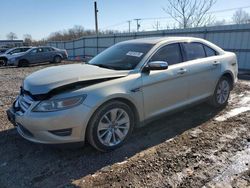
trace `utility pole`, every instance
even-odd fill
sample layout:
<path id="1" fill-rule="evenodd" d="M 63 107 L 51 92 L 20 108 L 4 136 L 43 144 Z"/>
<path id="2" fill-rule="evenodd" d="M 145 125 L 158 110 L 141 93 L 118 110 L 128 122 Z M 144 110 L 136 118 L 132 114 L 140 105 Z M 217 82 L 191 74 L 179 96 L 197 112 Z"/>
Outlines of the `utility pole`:
<path id="1" fill-rule="evenodd" d="M 137 32 L 138 32 L 141 26 L 139 23 L 139 21 L 142 19 L 134 19 L 136 22 L 137 28 Z"/>
<path id="2" fill-rule="evenodd" d="M 159 29 L 159 21 L 157 19 L 156 28 L 158 32 Z"/>
<path id="3" fill-rule="evenodd" d="M 130 20 L 128 21 L 129 27 L 129 34 L 131 31 L 131 21 Z"/>
<path id="4" fill-rule="evenodd" d="M 94 4 L 95 18 L 95 25 L 96 35 L 98 35 L 98 12 L 97 3 L 95 0 Z"/>

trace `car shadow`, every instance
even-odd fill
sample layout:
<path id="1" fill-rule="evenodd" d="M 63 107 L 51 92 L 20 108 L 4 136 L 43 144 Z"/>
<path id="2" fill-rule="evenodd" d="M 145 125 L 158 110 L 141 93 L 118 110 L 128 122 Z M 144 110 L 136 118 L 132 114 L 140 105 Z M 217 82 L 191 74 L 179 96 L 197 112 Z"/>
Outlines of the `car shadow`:
<path id="1" fill-rule="evenodd" d="M 1 132 L 0 135 L 1 140 L 0 155 L 0 185 L 7 187 L 37 187 L 63 187 L 66 185 L 70 187 L 75 187 L 70 183 L 87 175 L 92 174 L 106 166 L 123 161 L 136 154 L 146 149 L 160 144 L 190 129 L 198 126 L 211 119 L 222 110 L 215 109 L 204 103 L 174 114 L 165 116 L 146 125 L 146 126 L 136 129 L 129 140 L 120 148 L 114 151 L 107 153 L 100 153 L 87 144 L 84 147 L 71 149 L 65 148 L 57 148 L 46 145 L 34 144 L 26 141 L 19 136 L 14 129 Z"/>

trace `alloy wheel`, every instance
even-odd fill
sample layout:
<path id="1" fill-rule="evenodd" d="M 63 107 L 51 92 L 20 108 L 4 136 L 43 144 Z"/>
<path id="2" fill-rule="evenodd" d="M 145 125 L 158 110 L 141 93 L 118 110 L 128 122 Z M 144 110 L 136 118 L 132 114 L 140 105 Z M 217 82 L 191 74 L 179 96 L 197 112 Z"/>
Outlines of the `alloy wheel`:
<path id="1" fill-rule="evenodd" d="M 123 141 L 126 137 L 129 131 L 130 127 L 130 120 L 129 116 L 126 111 L 120 108 L 115 108 L 110 110 L 102 116 L 100 120 L 98 125 L 97 132 L 98 138 L 101 143 L 106 146 L 113 146 L 117 145 Z"/>
<path id="2" fill-rule="evenodd" d="M 222 80 L 219 84 L 216 94 L 216 98 L 218 103 L 220 104 L 224 104 L 227 100 L 230 92 L 230 86 L 227 80 Z"/>

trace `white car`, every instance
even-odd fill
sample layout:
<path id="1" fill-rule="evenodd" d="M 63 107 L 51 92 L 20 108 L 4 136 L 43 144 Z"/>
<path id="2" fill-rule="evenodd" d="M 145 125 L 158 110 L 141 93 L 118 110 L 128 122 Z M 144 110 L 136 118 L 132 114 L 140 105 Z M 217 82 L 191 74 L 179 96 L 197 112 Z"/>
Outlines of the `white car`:
<path id="1" fill-rule="evenodd" d="M 186 37 L 166 37 L 162 38 L 144 38 L 119 43 L 109 48 L 98 55 L 87 64 L 80 64 L 66 65 L 47 68 L 33 73 L 24 80 L 19 96 L 7 112 L 9 120 L 16 126 L 18 131 L 21 136 L 33 142 L 51 144 L 59 144 L 77 142 L 83 142 L 87 139 L 92 146 L 101 151 L 109 151 L 121 146 L 131 133 L 134 127 L 142 125 L 158 116 L 189 105 L 208 100 L 214 107 L 221 107 L 226 105 L 231 91 L 237 79 L 238 67 L 235 54 L 223 50 L 217 46 L 203 39 Z"/>

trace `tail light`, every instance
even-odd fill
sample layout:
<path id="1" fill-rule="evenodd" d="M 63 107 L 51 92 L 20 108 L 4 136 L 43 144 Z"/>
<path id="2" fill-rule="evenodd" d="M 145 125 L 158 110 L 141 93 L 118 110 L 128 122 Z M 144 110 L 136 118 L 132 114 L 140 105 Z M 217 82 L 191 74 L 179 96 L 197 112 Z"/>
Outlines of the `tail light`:
<path id="1" fill-rule="evenodd" d="M 65 52 L 66 57 L 68 57 L 68 54 L 66 49 Z"/>

